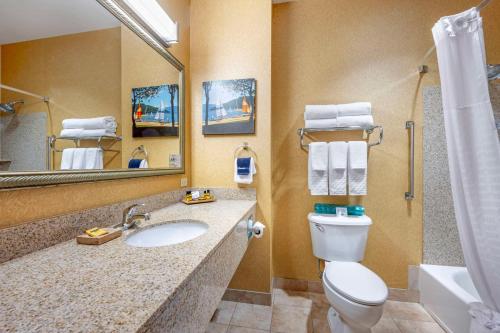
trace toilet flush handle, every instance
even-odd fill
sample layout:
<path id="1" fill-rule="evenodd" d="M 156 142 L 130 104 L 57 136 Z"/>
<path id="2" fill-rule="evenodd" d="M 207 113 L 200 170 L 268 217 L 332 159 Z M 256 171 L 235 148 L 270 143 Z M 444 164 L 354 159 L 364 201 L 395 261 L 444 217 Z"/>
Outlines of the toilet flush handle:
<path id="1" fill-rule="evenodd" d="M 324 226 L 320 225 L 322 224 L 315 223 L 315 227 L 321 232 L 325 232 L 325 230 Z"/>

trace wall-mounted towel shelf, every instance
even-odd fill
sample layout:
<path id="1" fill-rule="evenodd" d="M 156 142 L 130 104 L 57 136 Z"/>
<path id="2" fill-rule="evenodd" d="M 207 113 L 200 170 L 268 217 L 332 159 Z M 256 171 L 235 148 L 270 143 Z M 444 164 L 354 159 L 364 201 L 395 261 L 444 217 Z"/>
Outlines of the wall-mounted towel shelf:
<path id="1" fill-rule="evenodd" d="M 362 131 L 366 133 L 368 141 L 368 146 L 370 147 L 378 145 L 382 143 L 383 139 L 383 127 L 379 125 L 372 126 L 352 126 L 344 127 L 322 128 L 302 128 L 298 129 L 298 134 L 300 137 L 300 144 L 301 148 L 307 151 L 309 145 L 304 143 L 304 136 L 307 136 L 308 133 L 331 132 L 340 131 Z M 377 130 L 379 135 L 378 140 L 374 142 L 370 142 L 369 138 L 371 134 L 375 132 Z"/>
<path id="2" fill-rule="evenodd" d="M 117 152 L 121 151 L 107 148 L 115 143 L 122 140 L 122 136 L 109 136 L 87 137 L 57 137 L 53 135 L 48 138 L 49 146 L 53 151 L 58 152 L 62 152 L 62 150 L 58 150 L 55 146 L 56 141 L 61 140 L 66 140 L 73 141 L 76 147 L 80 147 L 81 141 L 96 141 L 97 147 L 102 149 L 104 151 Z M 109 142 L 108 147 L 103 146 L 103 142 Z"/>

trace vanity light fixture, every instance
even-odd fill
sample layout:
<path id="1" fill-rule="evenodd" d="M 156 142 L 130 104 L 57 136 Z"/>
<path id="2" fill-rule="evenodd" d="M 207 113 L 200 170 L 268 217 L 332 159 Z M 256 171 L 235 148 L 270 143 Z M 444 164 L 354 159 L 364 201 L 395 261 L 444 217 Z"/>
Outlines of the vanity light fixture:
<path id="1" fill-rule="evenodd" d="M 123 0 L 123 1 L 144 23 L 148 25 L 151 30 L 163 41 L 168 44 L 178 43 L 179 39 L 178 34 L 178 23 L 173 21 L 158 3 L 156 0 Z"/>

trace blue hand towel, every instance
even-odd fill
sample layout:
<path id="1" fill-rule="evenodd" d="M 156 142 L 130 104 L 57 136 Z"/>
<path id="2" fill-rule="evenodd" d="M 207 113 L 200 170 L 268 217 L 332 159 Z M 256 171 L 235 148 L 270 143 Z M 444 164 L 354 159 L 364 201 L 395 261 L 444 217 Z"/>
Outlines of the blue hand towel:
<path id="1" fill-rule="evenodd" d="M 130 159 L 128 164 L 128 168 L 139 168 L 142 161 L 142 159 Z"/>
<path id="2" fill-rule="evenodd" d="M 251 158 L 238 158 L 237 161 L 237 174 L 240 175 L 249 175 L 250 173 L 250 168 Z"/>

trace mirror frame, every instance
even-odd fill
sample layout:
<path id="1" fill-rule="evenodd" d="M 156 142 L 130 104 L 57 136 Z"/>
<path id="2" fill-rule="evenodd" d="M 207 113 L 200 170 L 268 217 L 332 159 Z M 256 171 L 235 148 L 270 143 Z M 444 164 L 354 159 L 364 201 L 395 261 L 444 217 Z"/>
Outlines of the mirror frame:
<path id="1" fill-rule="evenodd" d="M 146 170 L 133 170 L 123 169 L 91 171 L 87 170 L 55 171 L 23 172 L 10 172 L 0 173 L 0 189 L 5 189 L 62 184 L 100 181 L 155 176 L 181 174 L 185 174 L 185 127 L 186 123 L 185 114 L 185 67 L 176 57 L 167 50 L 170 45 L 159 38 L 149 26 L 144 22 L 121 0 L 95 0 L 100 4 L 114 16 L 161 55 L 172 65 L 179 71 L 179 113 L 181 121 L 179 128 L 180 153 L 181 157 L 181 167 L 176 169 L 160 168 L 154 168 Z"/>

